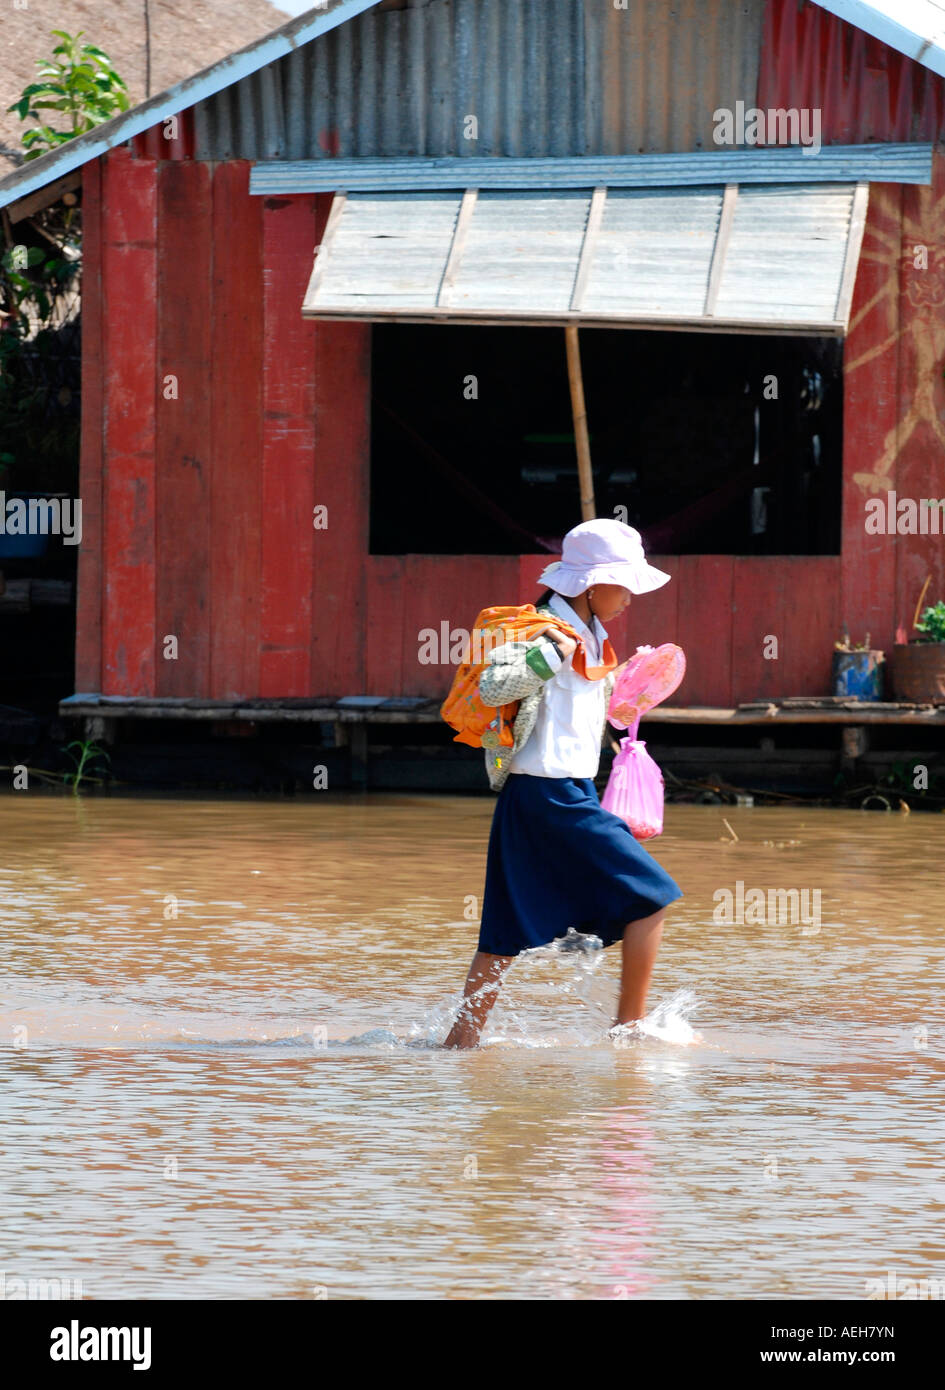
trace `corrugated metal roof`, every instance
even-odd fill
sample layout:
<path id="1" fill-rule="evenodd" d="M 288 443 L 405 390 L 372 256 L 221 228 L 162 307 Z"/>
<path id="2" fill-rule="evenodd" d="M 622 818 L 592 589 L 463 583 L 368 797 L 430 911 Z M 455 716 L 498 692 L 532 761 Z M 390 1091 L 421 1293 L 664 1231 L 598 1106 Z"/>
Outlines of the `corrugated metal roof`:
<path id="1" fill-rule="evenodd" d="M 424 322 L 516 322 L 764 332 L 840 334 L 846 327 L 865 217 L 868 184 L 736 186 L 721 188 L 525 191 L 360 193 L 336 196 L 302 307 L 303 317 Z"/>
<path id="2" fill-rule="evenodd" d="M 945 76 L 945 7 L 936 0 L 813 0 L 819 6 L 940 75 Z"/>
<path id="3" fill-rule="evenodd" d="M 628 0 L 627 10 L 616 10 L 610 0 L 430 0 L 400 11 L 372 10 L 262 72 L 200 104 L 195 111 L 197 157 L 300 160 L 331 157 L 480 156 L 567 156 L 711 149 L 714 110 L 740 100 L 755 101 L 765 0 Z M 477 121 L 476 139 L 467 139 L 469 116 Z"/>
<path id="4" fill-rule="evenodd" d="M 312 9 L 254 43 L 235 52 L 218 62 L 39 158 L 24 165 L 0 181 L 0 208 L 17 200 L 172 116 L 180 114 L 184 109 L 234 83 L 238 85 L 247 77 L 375 5 L 380 0 L 319 0 Z"/>
<path id="5" fill-rule="evenodd" d="M 0 180 L 0 207 L 20 198 L 175 115 L 193 112 L 198 159 L 308 159 L 367 156 L 570 156 L 669 152 L 712 148 L 713 111 L 756 99 L 766 0 L 631 0 L 620 10 L 607 0 L 405 0 L 406 8 L 387 10 L 375 0 L 326 0 L 320 5 L 260 40 Z M 942 6 L 929 0 L 833 0 L 825 7 L 908 51 L 928 67 L 939 63 L 935 19 Z M 477 139 L 466 139 L 470 117 L 478 122 Z"/>
<path id="6" fill-rule="evenodd" d="M 585 0 L 430 0 L 421 7 L 367 13 L 253 78 L 200 105 L 195 112 L 196 152 L 202 158 L 325 158 L 331 156 L 578 154 L 585 152 Z M 467 139 L 470 116 L 477 124 L 476 139 Z M 270 101 L 264 101 L 265 84 L 269 83 Z"/>
<path id="7" fill-rule="evenodd" d="M 713 112 L 720 107 L 733 108 L 738 99 L 753 104 L 757 88 L 765 0 L 632 0 L 626 0 L 627 9 L 615 9 L 612 0 L 586 0 L 586 89 L 588 152 L 617 154 L 712 149 Z"/>
<path id="8" fill-rule="evenodd" d="M 249 192 L 259 196 L 334 191 L 396 191 L 477 187 L 483 189 L 555 189 L 560 188 L 674 186 L 738 183 L 799 183 L 863 181 L 931 184 L 933 147 L 930 143 L 823 147 L 816 153 L 793 146 L 672 154 L 549 159 L 533 158 L 346 159 L 260 163 L 251 169 Z"/>

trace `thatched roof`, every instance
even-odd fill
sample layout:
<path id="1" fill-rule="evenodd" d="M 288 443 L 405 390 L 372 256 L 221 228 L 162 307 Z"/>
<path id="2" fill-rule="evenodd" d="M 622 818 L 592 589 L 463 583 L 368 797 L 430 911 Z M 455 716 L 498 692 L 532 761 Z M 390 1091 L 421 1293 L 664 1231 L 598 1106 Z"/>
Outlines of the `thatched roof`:
<path id="1" fill-rule="evenodd" d="M 145 0 L 29 0 L 27 9 L 14 8 L 13 0 L 4 0 L 0 36 L 0 178 L 22 163 L 22 134 L 34 122 L 24 123 L 5 109 L 37 75 L 36 60 L 50 56 L 57 40 L 49 32 L 55 28 L 74 34 L 84 29 L 84 38 L 105 50 L 126 83 L 131 106 L 147 98 Z M 147 0 L 150 23 L 151 70 L 150 95 L 156 94 L 288 22 L 290 16 L 263 0 L 156 0 Z"/>

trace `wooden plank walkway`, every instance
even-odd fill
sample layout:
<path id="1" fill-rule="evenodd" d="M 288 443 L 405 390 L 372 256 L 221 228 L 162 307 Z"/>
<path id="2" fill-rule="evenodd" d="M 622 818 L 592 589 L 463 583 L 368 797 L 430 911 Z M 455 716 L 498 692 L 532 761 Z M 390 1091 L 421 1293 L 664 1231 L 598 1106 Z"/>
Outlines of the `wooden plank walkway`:
<path id="1" fill-rule="evenodd" d="M 236 701 L 164 697 L 112 697 L 90 694 L 76 694 L 60 702 L 59 715 L 72 718 L 127 719 L 170 719 L 174 720 L 309 723 L 333 722 L 346 723 L 439 723 L 441 701 L 420 697 L 373 697 L 260 699 Z"/>
<path id="2" fill-rule="evenodd" d="M 906 702 L 867 702 L 838 697 L 795 697 L 746 702 L 733 709 L 702 707 L 660 707 L 644 717 L 648 721 L 671 724 L 721 725 L 779 725 L 790 724 L 845 725 L 945 725 L 945 703 L 920 705 Z"/>
<path id="3" fill-rule="evenodd" d="M 254 722 L 332 722 L 381 724 L 440 723 L 440 700 L 423 697 L 380 697 L 368 696 L 259 699 L 236 701 L 179 697 L 131 697 L 76 694 L 60 702 L 60 715 L 77 718 L 142 719 L 239 720 Z M 921 705 L 903 702 L 867 702 L 838 697 L 787 697 L 743 703 L 734 708 L 693 706 L 662 706 L 643 717 L 647 723 L 714 726 L 801 724 L 834 724 L 945 725 L 945 703 Z"/>
<path id="4" fill-rule="evenodd" d="M 81 722 L 84 737 L 111 745 L 135 721 L 187 721 L 223 737 L 251 736 L 262 726 L 298 727 L 301 736 L 315 725 L 332 725 L 333 734 L 322 728 L 325 745 L 346 750 L 349 787 L 364 791 L 372 782 L 369 763 L 385 752 L 383 734 L 370 739 L 370 726 L 437 726 L 445 735 L 449 731 L 439 716 L 441 698 L 363 696 L 218 700 L 182 697 L 128 697 L 78 693 L 59 703 L 60 716 Z M 645 717 L 646 737 L 672 742 L 672 727 L 685 725 L 721 728 L 749 725 L 764 731 L 755 767 L 774 757 L 776 729 L 799 725 L 836 726 L 838 733 L 837 768 L 853 776 L 870 750 L 872 725 L 945 729 L 945 705 L 919 705 L 893 702 L 873 703 L 840 698 L 795 697 L 747 702 L 735 708 L 682 706 L 658 708 Z M 785 731 L 783 754 L 804 757 L 797 749 L 790 753 L 791 740 Z M 429 742 L 429 737 L 419 736 L 417 742 Z"/>

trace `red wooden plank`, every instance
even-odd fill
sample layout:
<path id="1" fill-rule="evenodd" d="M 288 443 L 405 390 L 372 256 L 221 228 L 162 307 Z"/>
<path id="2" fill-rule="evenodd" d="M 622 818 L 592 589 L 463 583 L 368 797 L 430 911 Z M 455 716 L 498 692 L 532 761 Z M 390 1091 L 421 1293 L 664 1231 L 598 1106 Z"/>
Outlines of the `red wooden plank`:
<path id="1" fill-rule="evenodd" d="M 370 325 L 324 323 L 316 325 L 315 362 L 316 400 L 315 427 L 315 506 L 327 510 L 307 520 L 313 535 L 313 596 L 311 671 L 312 689 L 325 687 L 326 683 L 349 693 L 362 691 L 365 677 L 365 643 L 351 640 L 351 633 L 363 630 L 366 581 L 364 558 L 368 548 L 369 517 L 370 411 Z"/>
<path id="2" fill-rule="evenodd" d="M 792 655 L 788 638 L 786 616 L 788 604 L 794 601 L 785 578 L 787 564 L 785 557 L 775 556 L 736 557 L 733 561 L 731 616 L 731 678 L 728 698 L 718 703 L 727 705 L 794 692 L 791 671 Z M 700 594 L 698 609 L 704 613 L 707 609 L 705 596 Z M 714 699 L 704 703 L 717 703 Z"/>
<path id="3" fill-rule="evenodd" d="M 159 696 L 209 696 L 210 644 L 209 627 L 210 513 L 210 290 L 212 251 L 210 167 L 206 162 L 165 160 L 158 164 L 158 381 L 155 474 L 156 492 L 157 623 L 156 688 Z M 169 658 L 169 638 L 176 638 L 176 658 Z"/>
<path id="4" fill-rule="evenodd" d="M 213 698 L 251 698 L 260 694 L 259 599 L 261 572 L 261 500 L 263 338 L 259 310 L 262 285 L 262 206 L 259 198 L 248 196 L 249 161 L 231 161 L 215 165 L 213 181 L 212 363 L 210 477 L 211 553 L 210 562 L 210 693 Z"/>
<path id="5" fill-rule="evenodd" d="M 154 476 L 156 371 L 157 200 L 155 163 L 131 159 L 127 150 L 117 149 L 103 158 L 102 241 L 102 273 L 104 292 L 103 359 L 106 365 L 103 509 L 104 523 L 103 693 L 144 696 L 155 694 L 155 499 Z"/>
<path id="6" fill-rule="evenodd" d="M 431 557 L 437 561 L 437 573 L 443 575 L 446 591 L 449 595 L 449 616 L 453 626 L 470 630 L 477 615 L 485 607 L 500 604 L 515 604 L 520 565 L 518 557 L 469 555 Z M 534 599 L 526 598 L 525 603 Z"/>
<path id="7" fill-rule="evenodd" d="M 527 554 L 519 556 L 518 573 L 518 586 L 517 597 L 511 598 L 507 601 L 521 604 L 534 603 L 547 586 L 539 583 L 539 577 L 546 566 L 560 556 L 548 553 L 546 554 Z"/>
<path id="8" fill-rule="evenodd" d="M 922 604 L 923 608 L 945 597 L 945 518 L 942 508 L 921 507 L 922 500 L 945 499 L 945 383 L 942 373 L 945 362 L 945 326 L 942 306 L 945 301 L 945 238 L 941 232 L 945 215 L 945 158 L 937 149 L 933 159 L 933 182 L 930 187 L 912 186 L 902 189 L 902 253 L 899 264 L 900 316 L 896 485 L 898 499 L 915 501 L 919 519 L 939 525 L 940 535 L 898 535 L 894 541 L 896 557 L 896 586 L 894 610 L 890 616 L 891 631 L 876 634 L 887 644 L 894 636 L 895 627 L 902 623 L 911 638 L 918 635 L 911 626 L 919 596 L 929 573 L 933 578 Z"/>
<path id="9" fill-rule="evenodd" d="M 404 693 L 445 698 L 455 672 L 456 663 L 452 661 L 453 634 L 468 634 L 479 611 L 488 605 L 515 604 L 519 572 L 519 557 L 407 555 L 403 588 L 404 596 L 403 667 Z M 437 634 L 436 653 L 439 658 L 438 664 L 421 663 L 421 632 L 431 630 Z"/>
<path id="10" fill-rule="evenodd" d="M 405 567 L 404 556 L 370 556 L 365 558 L 366 586 L 365 627 L 356 640 L 364 640 L 366 648 L 365 694 L 387 696 L 404 694 L 404 617 L 403 578 Z M 315 694 L 332 693 L 358 693 L 315 690 Z"/>
<path id="11" fill-rule="evenodd" d="M 102 353 L 103 315 L 102 242 L 102 161 L 97 158 L 82 167 L 82 221 L 83 225 L 82 288 L 82 397 L 79 494 L 82 505 L 82 540 L 78 555 L 75 675 L 76 692 L 90 693 L 102 691 L 103 441 L 104 386 Z"/>
<path id="12" fill-rule="evenodd" d="M 897 273 L 902 250 L 901 223 L 902 188 L 894 185 L 872 185 L 866 229 L 853 300 L 850 331 L 844 347 L 844 420 L 843 511 L 840 619 L 848 622 L 854 640 L 861 641 L 869 630 L 872 640 L 886 646 L 893 639 L 895 623 L 896 537 L 866 534 L 866 500 L 896 489 L 899 445 L 898 400 L 899 344 L 901 328 Z"/>
<path id="13" fill-rule="evenodd" d="M 368 324 L 316 323 L 315 328 L 315 506 L 326 508 L 326 514 L 308 520 L 314 535 L 311 689 L 323 693 L 327 688 L 345 695 L 363 692 L 366 674 L 365 641 L 351 638 L 363 632 L 365 620 L 366 574 L 364 560 L 369 545 L 369 474 L 370 460 L 371 328 Z M 316 240 L 321 240 L 332 201 L 331 194 L 317 199 Z"/>
<path id="14" fill-rule="evenodd" d="M 262 494 L 262 574 L 260 620 L 260 695 L 266 697 L 302 696 L 311 693 L 312 580 L 315 533 L 312 526 L 314 494 L 315 325 L 301 317 L 301 304 L 311 271 L 316 237 L 315 196 L 263 199 L 263 302 L 264 308 Z"/>
<path id="15" fill-rule="evenodd" d="M 729 556 L 685 556 L 676 558 L 673 572 L 677 606 L 676 640 L 687 656 L 687 673 L 675 699 L 681 704 L 727 706 L 732 699 L 734 657 L 732 639 L 735 561 Z M 669 568 L 668 559 L 666 564 L 658 567 Z"/>
<path id="16" fill-rule="evenodd" d="M 821 557 L 788 557 L 781 560 L 784 578 L 784 635 L 780 695 L 831 695 L 832 655 L 840 629 L 840 589 L 841 559 L 837 556 Z"/>
<path id="17" fill-rule="evenodd" d="M 664 557 L 649 554 L 648 562 L 672 576 L 669 582 L 649 593 L 633 596 L 624 616 L 608 625 L 608 632 L 621 661 L 631 656 L 639 645 L 657 646 L 669 642 L 680 642 L 678 637 L 680 608 L 682 603 L 679 573 L 680 557 Z M 679 690 L 668 703 L 685 703 L 688 692 L 689 679 L 688 672 Z"/>
<path id="18" fill-rule="evenodd" d="M 443 699 L 449 689 L 455 668 L 449 664 L 449 634 L 455 629 L 469 630 L 478 610 L 471 607 L 474 601 L 470 595 L 468 604 L 457 591 L 455 571 L 459 558 L 409 554 L 405 558 L 405 565 L 402 589 L 404 612 L 403 643 L 403 682 L 405 695 L 427 695 Z M 421 663 L 421 632 L 433 630 L 437 635 L 435 651 L 440 660 L 435 664 Z M 461 619 L 456 619 L 457 610 L 463 614 Z"/>

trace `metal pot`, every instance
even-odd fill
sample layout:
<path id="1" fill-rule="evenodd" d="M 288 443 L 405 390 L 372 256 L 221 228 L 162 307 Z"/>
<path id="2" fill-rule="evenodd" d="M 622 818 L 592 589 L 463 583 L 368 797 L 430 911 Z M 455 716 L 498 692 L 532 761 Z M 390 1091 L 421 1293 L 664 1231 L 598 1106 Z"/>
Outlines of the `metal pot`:
<path id="1" fill-rule="evenodd" d="M 832 655 L 832 694 L 836 696 L 875 702 L 882 701 L 884 652 L 873 649 L 864 651 L 843 652 L 835 650 Z"/>
<path id="2" fill-rule="evenodd" d="M 890 662 L 890 675 L 894 699 L 916 703 L 945 703 L 945 642 L 911 643 L 893 646 Z"/>

